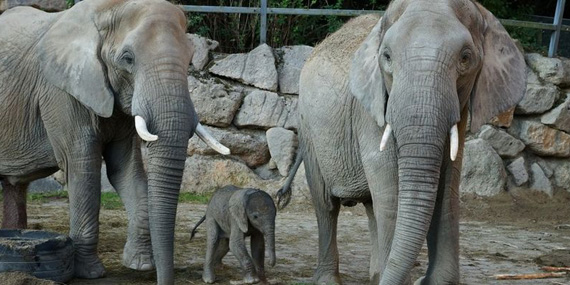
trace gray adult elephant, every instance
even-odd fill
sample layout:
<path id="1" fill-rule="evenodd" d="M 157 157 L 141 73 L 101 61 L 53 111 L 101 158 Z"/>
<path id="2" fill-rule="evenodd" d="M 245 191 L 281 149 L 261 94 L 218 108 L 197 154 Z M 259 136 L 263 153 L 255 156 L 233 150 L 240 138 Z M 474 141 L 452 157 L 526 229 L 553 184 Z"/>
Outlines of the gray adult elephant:
<path id="1" fill-rule="evenodd" d="M 75 275 L 82 278 L 98 278 L 104 274 L 104 268 L 97 254 L 99 223 L 101 165 L 103 158 L 107 166 L 109 179 L 120 195 L 128 214 L 128 236 L 123 255 L 123 263 L 132 269 L 151 270 L 156 263 L 158 284 L 174 284 L 173 257 L 174 230 L 178 196 L 185 162 L 188 140 L 195 132 L 222 153 L 230 152 L 208 135 L 200 124 L 189 95 L 186 76 L 193 49 L 185 35 L 186 19 L 182 11 L 174 5 L 162 0 L 125 1 L 121 0 L 86 0 L 61 13 L 47 13 L 28 7 L 18 7 L 7 11 L 0 16 L 0 135 L 0 174 L 4 187 L 6 213 L 4 226 L 25 226 L 25 211 L 15 214 L 14 204 L 25 201 L 25 186 L 29 181 L 49 175 L 58 169 L 65 170 L 69 190 L 70 216 L 70 234 L 76 247 Z M 148 144 L 148 179 L 144 171 L 137 132 Z"/>
<path id="2" fill-rule="evenodd" d="M 364 203 L 369 219 L 371 242 L 370 278 L 376 284 L 404 284 L 409 282 L 409 275 L 426 237 L 429 254 L 429 266 L 421 284 L 459 284 L 459 216 L 458 191 L 464 141 L 469 112 L 471 116 L 471 131 L 475 131 L 490 118 L 514 106 L 524 95 L 526 84 L 524 59 L 512 40 L 496 18 L 477 2 L 468 0 L 394 0 L 381 20 L 376 16 L 364 16 L 352 20 L 316 47 L 301 71 L 299 103 L 301 156 L 306 165 L 306 173 L 317 217 L 319 232 L 318 265 L 315 274 L 315 281 L 340 283 L 336 230 L 340 205 L 353 205 L 358 202 Z M 279 194 L 290 195 L 290 187 L 287 183 Z"/>

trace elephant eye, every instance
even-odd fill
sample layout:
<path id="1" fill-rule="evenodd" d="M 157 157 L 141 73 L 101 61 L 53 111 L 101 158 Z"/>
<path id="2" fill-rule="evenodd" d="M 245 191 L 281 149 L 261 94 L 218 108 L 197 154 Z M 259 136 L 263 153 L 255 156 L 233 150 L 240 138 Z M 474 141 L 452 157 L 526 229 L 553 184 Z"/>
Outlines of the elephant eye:
<path id="1" fill-rule="evenodd" d="M 120 59 L 121 62 L 125 64 L 130 66 L 134 64 L 134 58 L 133 54 L 129 51 L 124 51 L 121 56 Z"/>
<path id="2" fill-rule="evenodd" d="M 256 219 L 259 217 L 256 215 L 254 215 L 253 218 Z"/>
<path id="3" fill-rule="evenodd" d="M 460 63 L 460 69 L 463 71 L 469 68 L 472 60 L 472 53 L 470 49 L 465 49 L 461 52 Z"/>
<path id="4" fill-rule="evenodd" d="M 386 51 L 384 51 L 383 54 L 383 56 L 386 62 L 389 64 L 391 63 L 391 58 L 390 54 Z"/>

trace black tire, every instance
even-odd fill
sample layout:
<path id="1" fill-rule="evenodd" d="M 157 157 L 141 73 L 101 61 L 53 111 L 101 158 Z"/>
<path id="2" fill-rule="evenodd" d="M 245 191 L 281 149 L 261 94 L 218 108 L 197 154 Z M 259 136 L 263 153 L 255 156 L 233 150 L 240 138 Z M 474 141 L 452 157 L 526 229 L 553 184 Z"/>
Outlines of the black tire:
<path id="1" fill-rule="evenodd" d="M 68 236 L 56 233 L 34 230 L 6 230 L 0 229 L 0 272 L 16 271 L 28 273 L 38 278 L 51 280 L 57 282 L 63 283 L 67 282 L 73 278 L 74 270 L 74 253 L 72 240 Z"/>

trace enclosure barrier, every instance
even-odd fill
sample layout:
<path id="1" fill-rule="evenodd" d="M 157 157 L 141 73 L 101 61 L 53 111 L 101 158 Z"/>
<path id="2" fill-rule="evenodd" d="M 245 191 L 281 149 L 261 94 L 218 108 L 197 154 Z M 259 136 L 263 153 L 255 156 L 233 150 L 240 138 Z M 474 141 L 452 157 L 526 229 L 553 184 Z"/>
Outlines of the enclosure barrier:
<path id="1" fill-rule="evenodd" d="M 279 8 L 273 8 L 267 7 L 267 0 L 260 0 L 260 7 L 242 7 L 220 6 L 209 6 L 181 5 L 182 9 L 187 12 L 214 13 L 260 14 L 260 43 L 266 43 L 267 27 L 267 15 L 275 14 L 282 15 L 307 15 L 330 16 L 355 16 L 374 13 L 383 15 L 385 11 L 371 10 L 348 10 L 326 9 Z M 554 20 L 552 24 L 529 21 L 524 21 L 504 19 L 500 20 L 503 25 L 552 31 L 551 34 L 548 56 L 551 57 L 556 56 L 561 32 L 570 32 L 570 25 L 562 25 L 563 14 L 565 5 L 565 0 L 558 0 Z"/>

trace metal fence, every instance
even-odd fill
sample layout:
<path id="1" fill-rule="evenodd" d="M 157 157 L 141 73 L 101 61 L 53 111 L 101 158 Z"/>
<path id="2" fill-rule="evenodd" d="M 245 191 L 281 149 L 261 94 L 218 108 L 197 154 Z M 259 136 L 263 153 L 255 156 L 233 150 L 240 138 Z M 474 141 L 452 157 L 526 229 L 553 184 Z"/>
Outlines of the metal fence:
<path id="1" fill-rule="evenodd" d="M 267 6 L 267 0 L 260 0 L 260 7 L 241 7 L 219 6 L 208 6 L 180 5 L 185 11 L 190 12 L 213 13 L 227 13 L 250 14 L 260 14 L 260 43 L 265 43 L 267 38 L 267 15 L 271 15 L 275 14 L 282 15 L 292 15 L 345 16 L 356 16 L 364 14 L 376 13 L 382 15 L 385 11 L 359 10 L 313 9 L 287 8 L 272 8 Z M 561 32 L 570 32 L 570 25 L 563 25 L 562 22 L 565 4 L 565 0 L 557 0 L 556 10 L 553 23 L 552 24 L 528 21 L 524 21 L 504 19 L 500 20 L 503 25 L 544 30 L 551 31 L 551 36 L 548 54 L 549 58 L 555 56 L 557 53 L 559 42 Z"/>

